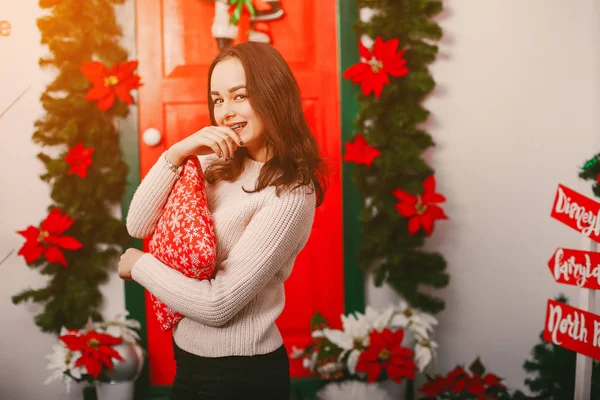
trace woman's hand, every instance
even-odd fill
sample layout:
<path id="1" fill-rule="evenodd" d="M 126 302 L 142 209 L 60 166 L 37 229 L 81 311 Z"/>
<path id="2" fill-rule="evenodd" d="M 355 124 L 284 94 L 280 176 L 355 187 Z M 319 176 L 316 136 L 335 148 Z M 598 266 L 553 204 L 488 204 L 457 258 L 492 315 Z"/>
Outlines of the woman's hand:
<path id="1" fill-rule="evenodd" d="M 240 137 L 231 129 L 227 127 L 217 126 L 207 126 L 176 143 L 168 149 L 166 155 L 169 161 L 174 165 L 179 166 L 188 157 L 192 155 L 205 155 L 214 153 L 218 156 L 227 160 L 231 159 L 237 149 L 242 143 Z"/>
<path id="2" fill-rule="evenodd" d="M 128 280 L 132 279 L 131 273 L 134 265 L 140 257 L 142 257 L 145 253 L 137 249 L 133 248 L 128 248 L 125 252 L 120 258 L 118 269 L 118 274 L 121 279 Z"/>

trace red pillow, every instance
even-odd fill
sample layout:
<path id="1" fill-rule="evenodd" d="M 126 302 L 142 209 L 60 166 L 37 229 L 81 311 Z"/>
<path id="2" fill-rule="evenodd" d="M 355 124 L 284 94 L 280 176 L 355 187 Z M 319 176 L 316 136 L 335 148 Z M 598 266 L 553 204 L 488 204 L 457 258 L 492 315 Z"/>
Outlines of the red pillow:
<path id="1" fill-rule="evenodd" d="M 197 157 L 192 157 L 185 160 L 180 177 L 172 189 L 149 244 L 149 252 L 160 261 L 185 275 L 197 279 L 212 279 L 216 271 L 216 238 L 212 216 L 208 208 L 204 177 Z M 167 331 L 171 329 L 184 317 L 168 307 L 153 295 L 149 294 L 162 331 Z"/>

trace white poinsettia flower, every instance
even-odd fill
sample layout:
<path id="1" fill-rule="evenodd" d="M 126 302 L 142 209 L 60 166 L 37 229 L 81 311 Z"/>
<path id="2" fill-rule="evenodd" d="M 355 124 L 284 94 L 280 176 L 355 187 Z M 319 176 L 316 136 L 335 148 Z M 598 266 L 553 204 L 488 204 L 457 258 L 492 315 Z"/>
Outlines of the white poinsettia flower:
<path id="1" fill-rule="evenodd" d="M 428 339 L 431 332 L 433 332 L 433 326 L 438 324 L 437 320 L 432 315 L 413 308 L 410 308 L 406 302 L 402 301 L 396 311 L 396 313 L 392 319 L 391 325 L 395 327 L 399 327 L 407 329 L 411 331 L 421 338 Z"/>
<path id="2" fill-rule="evenodd" d="M 390 327 L 390 323 L 392 319 L 392 315 L 394 314 L 394 308 L 390 307 L 385 310 L 381 312 L 370 306 L 367 306 L 364 315 L 357 313 L 357 316 L 359 320 L 363 318 L 365 319 L 370 328 L 380 333 L 383 329 Z"/>
<path id="3" fill-rule="evenodd" d="M 347 316 L 341 315 L 342 325 L 342 330 L 339 330 L 327 328 L 323 330 L 324 336 L 333 343 L 342 349 L 341 359 L 349 352 L 347 366 L 349 371 L 353 376 L 356 372 L 356 366 L 359 357 L 362 350 L 369 345 L 369 334 L 370 328 L 365 319 L 360 319 L 351 314 Z"/>
<path id="4" fill-rule="evenodd" d="M 359 381 L 347 381 L 339 383 L 330 383 L 324 386 L 317 394 L 319 400 L 392 400 L 390 394 L 382 388 L 377 385 Z"/>
<path id="5" fill-rule="evenodd" d="M 59 344 L 52 346 L 54 352 L 46 356 L 49 362 L 45 369 L 52 370 L 52 371 L 49 377 L 45 380 L 44 384 L 48 384 L 56 380 L 62 381 L 66 386 L 67 392 L 69 392 L 73 380 L 80 380 L 85 371 L 83 366 L 75 366 L 77 359 L 81 356 L 81 352 L 77 351 L 72 351 L 65 346 L 61 341 Z M 61 329 L 61 333 L 68 332 Z"/>
<path id="6" fill-rule="evenodd" d="M 140 329 L 141 325 L 139 321 L 127 318 L 130 313 L 126 312 L 118 315 L 113 319 L 114 320 L 97 323 L 97 327 L 105 333 L 115 337 L 122 337 L 124 342 L 132 343 L 136 343 L 140 341 L 140 335 L 135 331 Z"/>
<path id="7" fill-rule="evenodd" d="M 417 342 L 415 346 L 415 353 L 414 360 L 420 372 L 423 372 L 425 369 L 431 362 L 435 356 L 435 350 L 438 346 L 436 342 L 426 340 L 422 340 Z"/>

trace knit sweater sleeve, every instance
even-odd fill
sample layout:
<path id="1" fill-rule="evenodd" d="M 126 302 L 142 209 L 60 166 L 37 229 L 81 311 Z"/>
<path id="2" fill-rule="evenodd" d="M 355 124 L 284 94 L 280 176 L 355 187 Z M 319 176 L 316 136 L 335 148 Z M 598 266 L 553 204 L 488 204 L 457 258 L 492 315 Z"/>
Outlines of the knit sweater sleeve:
<path id="1" fill-rule="evenodd" d="M 220 264 L 223 269 L 213 280 L 198 280 L 187 277 L 163 264 L 150 254 L 143 255 L 135 264 L 132 271 L 132 277 L 169 307 L 185 316 L 205 325 L 214 326 L 223 326 L 257 295 L 262 288 L 272 279 L 282 266 L 293 260 L 307 242 L 314 218 L 315 208 L 315 196 L 302 190 L 297 190 L 292 193 L 286 193 L 274 198 L 254 215 L 239 240 L 232 248 L 227 258 Z"/>
<path id="2" fill-rule="evenodd" d="M 163 155 L 161 155 L 145 177 L 137 189 L 130 204 L 126 220 L 126 226 L 129 233 L 132 237 L 143 239 L 152 235 L 171 191 L 179 175 L 170 168 Z M 213 155 L 199 157 L 203 171 L 217 158 Z"/>
<path id="3" fill-rule="evenodd" d="M 178 174 L 170 168 L 163 156 L 161 155 L 142 181 L 136 190 L 130 204 L 126 220 L 126 226 L 129 233 L 132 237 L 143 239 L 152 235 L 165 205 L 171 190 L 178 178 Z"/>

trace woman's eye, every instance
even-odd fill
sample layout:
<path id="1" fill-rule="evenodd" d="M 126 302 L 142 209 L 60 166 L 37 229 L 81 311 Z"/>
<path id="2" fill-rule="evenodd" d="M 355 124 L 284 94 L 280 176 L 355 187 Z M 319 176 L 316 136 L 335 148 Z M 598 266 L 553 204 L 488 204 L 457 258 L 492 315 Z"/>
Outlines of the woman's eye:
<path id="1" fill-rule="evenodd" d="M 213 102 L 215 104 L 219 104 L 224 100 L 220 99 L 214 99 Z"/>
<path id="2" fill-rule="evenodd" d="M 242 94 L 237 95 L 235 96 L 235 100 L 239 100 L 247 98 L 246 97 L 246 95 Z"/>

